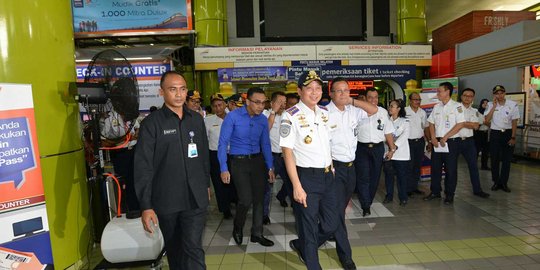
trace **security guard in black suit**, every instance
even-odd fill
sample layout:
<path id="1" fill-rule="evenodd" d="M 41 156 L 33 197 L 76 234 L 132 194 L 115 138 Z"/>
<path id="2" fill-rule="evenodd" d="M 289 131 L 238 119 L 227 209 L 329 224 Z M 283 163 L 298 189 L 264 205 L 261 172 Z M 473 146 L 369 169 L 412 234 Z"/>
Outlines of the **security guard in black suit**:
<path id="1" fill-rule="evenodd" d="M 144 229 L 152 234 L 158 224 L 163 234 L 170 269 L 206 269 L 204 251 L 202 247 L 202 240 L 209 201 L 209 193 L 210 169 L 208 143 L 206 131 L 202 116 L 197 112 L 187 109 L 184 105 L 187 93 L 187 86 L 184 77 L 178 73 L 172 71 L 162 74 L 159 93 L 164 97 L 164 106 L 147 117 L 141 124 L 138 143 L 135 154 L 135 187 L 142 211 L 142 220 Z"/>

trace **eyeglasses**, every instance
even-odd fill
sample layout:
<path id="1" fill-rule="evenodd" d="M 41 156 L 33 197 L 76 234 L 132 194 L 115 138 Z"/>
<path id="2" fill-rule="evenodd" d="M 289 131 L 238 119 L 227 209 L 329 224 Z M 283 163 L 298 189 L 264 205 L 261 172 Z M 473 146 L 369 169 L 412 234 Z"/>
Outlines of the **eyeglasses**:
<path id="1" fill-rule="evenodd" d="M 254 103 L 255 104 L 261 106 L 259 105 L 264 105 L 267 101 L 265 100 L 261 101 L 259 100 L 255 101 L 250 99 L 248 99 L 249 101 Z"/>
<path id="2" fill-rule="evenodd" d="M 201 104 L 201 101 L 200 100 L 190 99 L 190 101 L 196 104 Z"/>
<path id="3" fill-rule="evenodd" d="M 474 97 L 474 95 L 462 95 L 462 97 Z"/>
<path id="4" fill-rule="evenodd" d="M 412 98 L 409 100 L 416 101 L 420 101 L 423 99 L 419 98 Z"/>

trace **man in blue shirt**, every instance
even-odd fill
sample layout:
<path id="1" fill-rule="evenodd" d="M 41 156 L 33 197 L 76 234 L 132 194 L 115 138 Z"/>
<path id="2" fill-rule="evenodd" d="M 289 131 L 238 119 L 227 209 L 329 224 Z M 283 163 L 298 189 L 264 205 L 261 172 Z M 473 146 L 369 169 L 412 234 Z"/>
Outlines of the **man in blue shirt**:
<path id="1" fill-rule="evenodd" d="M 264 246 L 274 246 L 273 242 L 262 235 L 263 229 L 262 223 L 263 219 L 263 203 L 266 179 L 273 183 L 274 179 L 273 163 L 267 118 L 261 114 L 264 109 L 266 98 L 264 91 L 260 88 L 255 87 L 248 89 L 246 105 L 227 114 L 222 125 L 218 145 L 218 155 L 222 181 L 226 184 L 230 184 L 231 174 L 234 179 L 234 184 L 237 190 L 238 200 L 234 221 L 233 238 L 238 245 L 242 245 L 243 229 L 249 208 L 253 203 L 253 216 L 250 241 L 259 243 Z M 227 164 L 227 158 L 230 158 L 230 171 Z M 229 156 L 226 154 L 229 147 Z"/>

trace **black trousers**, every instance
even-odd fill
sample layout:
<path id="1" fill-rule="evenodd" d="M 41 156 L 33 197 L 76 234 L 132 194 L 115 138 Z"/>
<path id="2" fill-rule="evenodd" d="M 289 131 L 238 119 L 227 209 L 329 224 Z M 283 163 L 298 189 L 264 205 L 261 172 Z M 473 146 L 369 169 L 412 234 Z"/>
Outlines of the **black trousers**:
<path id="1" fill-rule="evenodd" d="M 322 269 L 319 262 L 318 247 L 328 239 L 336 230 L 340 222 L 338 212 L 338 199 L 336 195 L 336 187 L 333 175 L 331 171 L 325 172 L 325 170 L 320 168 L 305 168 L 297 167 L 297 170 L 300 182 L 307 195 L 307 208 L 294 201 L 293 206 L 297 224 L 299 248 L 304 257 L 306 264 L 308 270 L 317 270 Z"/>
<path id="2" fill-rule="evenodd" d="M 477 155 L 479 155 L 480 153 L 481 159 L 481 165 L 482 169 L 487 167 L 487 163 L 489 158 L 490 146 L 488 139 L 488 132 L 487 130 L 485 131 L 474 131 L 475 144 L 476 146 L 477 151 Z"/>
<path id="3" fill-rule="evenodd" d="M 210 151 L 210 172 L 216 198 L 219 211 L 223 213 L 230 210 L 230 204 L 236 200 L 236 190 L 233 183 L 228 184 L 224 184 L 221 179 L 220 172 L 220 167 L 219 162 L 217 156 L 217 151 Z M 235 181 L 231 177 L 231 182 Z"/>
<path id="4" fill-rule="evenodd" d="M 356 186 L 356 174 L 354 165 L 349 166 L 348 163 L 344 163 L 334 160 L 333 162 L 335 170 L 335 186 L 337 199 L 339 220 L 339 224 L 334 234 L 336 241 L 336 250 L 339 258 L 342 263 L 352 259 L 352 252 L 345 222 L 345 212 Z"/>
<path id="5" fill-rule="evenodd" d="M 411 192 L 417 189 L 421 176 L 421 167 L 424 155 L 425 143 L 424 138 L 418 138 L 420 139 L 408 140 L 409 144 L 410 154 L 410 161 L 409 178 L 407 182 L 407 192 Z"/>
<path id="6" fill-rule="evenodd" d="M 125 201 L 120 203 L 124 204 L 124 212 L 133 211 L 139 211 L 140 207 L 136 195 L 134 185 L 134 155 L 135 149 L 122 148 L 120 149 L 110 150 L 109 154 L 113 165 L 115 174 L 120 177 L 119 180 L 123 182 L 125 186 L 123 199 L 125 197 Z"/>
<path id="7" fill-rule="evenodd" d="M 201 208 L 199 209 L 187 210 L 169 214 L 158 215 L 158 223 L 164 238 L 166 252 L 170 270 L 191 270 L 206 269 L 205 256 L 202 246 L 202 241 L 207 213 L 207 208 Z"/>
<path id="8" fill-rule="evenodd" d="M 478 193 L 482 191 L 480 181 L 478 168 L 477 161 L 477 153 L 474 140 L 471 136 L 460 142 L 460 148 L 459 152 L 462 154 L 466 161 L 468 166 L 471 184 L 473 189 L 473 193 Z"/>
<path id="9" fill-rule="evenodd" d="M 445 189 L 445 193 L 448 198 L 453 198 L 456 189 L 457 179 L 457 160 L 459 153 L 459 141 L 462 138 L 457 138 L 455 139 L 448 139 L 447 143 L 449 149 L 449 153 L 440 153 L 433 151 L 432 153 L 431 176 L 431 193 L 438 195 L 442 194 L 441 193 L 441 185 L 443 165 L 445 169 L 445 183 L 444 181 Z"/>
<path id="10" fill-rule="evenodd" d="M 354 163 L 356 168 L 357 188 L 359 196 L 359 201 L 362 208 L 369 208 L 373 201 L 378 187 L 382 169 L 384 154 L 384 146 L 382 142 L 374 145 L 361 143 L 357 144 L 356 156 Z"/>
<path id="11" fill-rule="evenodd" d="M 263 228 L 262 224 L 263 218 L 263 205 L 265 189 L 268 177 L 266 165 L 265 166 L 263 155 L 259 155 L 253 158 L 236 159 L 231 156 L 231 176 L 234 181 L 238 197 L 238 203 L 234 220 L 234 226 L 238 228 L 243 228 L 249 208 L 253 205 L 251 235 L 258 237 L 262 236 Z"/>
<path id="12" fill-rule="evenodd" d="M 497 130 L 491 130 L 490 135 L 490 146 L 491 166 L 492 180 L 494 184 L 503 185 L 507 185 L 509 179 L 510 167 L 511 161 L 515 147 L 508 144 L 511 138 L 512 130 L 505 130 L 504 132 Z"/>

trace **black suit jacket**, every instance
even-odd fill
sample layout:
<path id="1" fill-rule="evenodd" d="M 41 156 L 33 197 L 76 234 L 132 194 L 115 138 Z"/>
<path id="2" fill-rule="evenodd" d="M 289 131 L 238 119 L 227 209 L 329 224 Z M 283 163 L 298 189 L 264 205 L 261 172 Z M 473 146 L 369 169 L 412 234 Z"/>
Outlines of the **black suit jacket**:
<path id="1" fill-rule="evenodd" d="M 136 193 L 142 210 L 153 209 L 159 214 L 167 214 L 186 210 L 208 207 L 208 189 L 210 181 L 210 172 L 208 142 L 204 122 L 201 115 L 184 107 L 182 120 L 164 104 L 163 107 L 147 116 L 141 123 L 135 155 L 135 168 L 134 175 Z M 191 142 L 197 145 L 198 157 L 188 158 L 188 146 Z"/>

